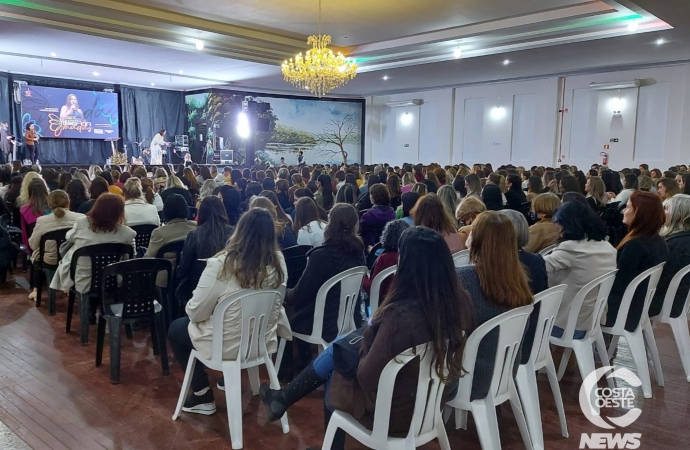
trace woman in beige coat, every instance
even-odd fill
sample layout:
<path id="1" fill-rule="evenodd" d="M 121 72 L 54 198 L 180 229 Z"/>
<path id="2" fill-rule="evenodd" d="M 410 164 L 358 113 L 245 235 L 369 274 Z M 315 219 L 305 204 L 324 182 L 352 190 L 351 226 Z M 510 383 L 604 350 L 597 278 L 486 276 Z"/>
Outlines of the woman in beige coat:
<path id="1" fill-rule="evenodd" d="M 556 209 L 561 205 L 561 201 L 557 195 L 552 193 L 546 193 L 536 196 L 532 202 L 532 210 L 540 220 L 529 228 L 530 237 L 528 243 L 522 250 L 532 253 L 536 253 L 558 242 L 560 236 L 560 232 L 556 225 L 552 222 L 552 217 Z"/>
<path id="2" fill-rule="evenodd" d="M 191 299 L 186 306 L 187 316 L 176 320 L 169 327 L 168 338 L 177 360 L 185 369 L 192 350 L 196 350 L 205 358 L 210 359 L 212 354 L 213 314 L 219 302 L 244 289 L 281 289 L 287 278 L 287 270 L 283 256 L 278 246 L 275 223 L 270 213 L 262 208 L 253 208 L 242 216 L 224 251 L 209 260 Z M 216 413 L 216 405 L 203 364 L 197 363 L 191 382 L 193 392 L 189 395 L 182 409 L 186 412 L 208 415 Z M 235 301 L 226 311 L 224 320 L 223 359 L 236 359 L 240 345 L 242 316 L 241 304 Z M 291 332 L 281 298 L 276 301 L 268 322 L 266 344 L 269 354 L 277 351 L 277 337 L 291 339 Z"/>

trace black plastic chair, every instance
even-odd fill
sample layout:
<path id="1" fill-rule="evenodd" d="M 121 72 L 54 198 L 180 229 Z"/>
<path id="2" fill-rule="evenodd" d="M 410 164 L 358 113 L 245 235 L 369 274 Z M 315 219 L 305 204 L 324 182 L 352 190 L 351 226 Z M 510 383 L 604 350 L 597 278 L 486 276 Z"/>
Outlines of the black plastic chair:
<path id="1" fill-rule="evenodd" d="M 157 225 L 147 224 L 142 225 L 137 225 L 129 227 L 137 232 L 135 239 L 137 249 L 142 248 L 148 248 L 152 232 L 158 227 Z"/>
<path id="2" fill-rule="evenodd" d="M 80 295 L 80 337 L 82 346 L 88 345 L 89 331 L 89 320 L 90 306 L 92 301 L 96 301 L 100 296 L 101 290 L 101 275 L 104 269 L 110 264 L 121 261 L 124 257 L 133 258 L 133 250 L 132 246 L 128 244 L 112 243 L 107 244 L 99 244 L 83 247 L 76 250 L 72 256 L 70 268 L 70 277 L 74 283 L 75 277 L 75 273 L 78 260 L 82 257 L 90 258 L 91 262 L 91 269 L 90 288 L 89 292 Z M 66 333 L 70 333 L 75 300 L 77 292 L 74 285 L 70 290 L 68 300 L 68 306 L 66 322 Z"/>
<path id="3" fill-rule="evenodd" d="M 158 214 L 161 224 L 164 224 L 166 222 L 164 216 L 163 211 L 158 211 Z"/>
<path id="4" fill-rule="evenodd" d="M 383 245 L 379 242 L 378 241 L 371 249 L 366 258 L 366 263 L 368 270 L 372 270 L 375 263 L 378 257 L 379 256 L 375 254 L 378 250 L 383 248 Z"/>
<path id="5" fill-rule="evenodd" d="M 306 267 L 308 258 L 305 254 L 300 256 L 294 256 L 289 258 L 285 258 L 285 261 L 287 269 L 287 280 L 286 287 L 289 289 L 295 287 L 301 278 Z"/>
<path id="6" fill-rule="evenodd" d="M 185 239 L 177 241 L 171 242 L 162 246 L 158 251 L 156 255 L 156 258 L 168 259 L 164 257 L 166 255 L 174 253 L 175 255 L 174 263 L 172 263 L 172 273 L 168 281 L 168 287 L 162 289 L 164 303 L 163 306 L 163 312 L 165 320 L 165 326 L 166 332 L 171 322 L 179 317 L 179 307 L 172 307 L 175 304 L 174 291 L 171 287 L 177 285 L 176 278 L 176 268 L 183 250 Z"/>
<path id="7" fill-rule="evenodd" d="M 62 258 L 59 252 L 59 248 L 66 240 L 66 234 L 72 227 L 55 230 L 44 234 L 41 237 L 39 248 L 39 258 L 33 263 L 34 271 L 34 286 L 37 288 L 36 303 L 37 308 L 41 306 L 41 297 L 43 284 L 41 274 L 45 276 L 49 292 L 48 309 L 48 314 L 54 317 L 56 306 L 56 298 L 55 291 L 50 288 L 50 283 L 57 269 L 59 263 Z M 51 265 L 44 263 L 45 247 L 47 241 L 54 241 L 56 245 L 58 259 L 56 265 Z"/>
<path id="8" fill-rule="evenodd" d="M 106 320 L 109 324 L 111 384 L 120 384 L 121 331 L 122 325 L 129 325 L 147 319 L 151 326 L 154 355 L 160 355 L 163 375 L 169 375 L 169 369 L 163 319 L 163 309 L 159 301 L 156 279 L 159 272 L 168 272 L 168 289 L 172 275 L 172 264 L 169 260 L 148 258 L 124 261 L 110 264 L 102 271 L 100 287 L 101 308 L 98 322 L 96 360 L 96 368 L 102 364 Z"/>
<path id="9" fill-rule="evenodd" d="M 309 245 L 298 245 L 289 247 L 282 250 L 283 255 L 286 260 L 289 258 L 300 256 L 305 256 L 313 247 Z"/>

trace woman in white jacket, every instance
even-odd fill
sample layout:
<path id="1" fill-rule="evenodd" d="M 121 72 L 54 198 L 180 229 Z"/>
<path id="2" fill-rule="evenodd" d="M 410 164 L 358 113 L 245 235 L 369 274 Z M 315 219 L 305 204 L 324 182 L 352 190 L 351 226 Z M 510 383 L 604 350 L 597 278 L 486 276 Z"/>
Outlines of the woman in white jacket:
<path id="1" fill-rule="evenodd" d="M 206 358 L 211 359 L 213 312 L 219 302 L 243 289 L 277 289 L 286 281 L 287 273 L 284 259 L 278 245 L 274 221 L 267 209 L 253 208 L 242 216 L 224 251 L 209 260 L 191 299 L 186 306 L 187 316 L 176 320 L 169 327 L 168 338 L 177 360 L 186 368 L 191 351 L 195 349 Z M 186 412 L 208 415 L 216 413 L 214 396 L 202 364 L 197 362 L 191 383 L 193 392 L 189 395 L 182 409 Z M 227 309 L 224 322 L 223 358 L 236 359 L 241 339 L 241 305 L 238 301 Z M 277 337 L 291 339 L 291 332 L 281 298 L 275 304 L 268 323 L 266 343 L 269 354 L 277 350 Z M 224 390 L 224 384 L 218 383 Z"/>
<path id="2" fill-rule="evenodd" d="M 293 229 L 297 237 L 297 245 L 310 245 L 314 247 L 322 245 L 324 241 L 324 234 L 328 223 L 320 219 L 318 207 L 315 201 L 308 197 L 302 197 L 295 204 L 295 216 L 293 225 Z"/>
<path id="3" fill-rule="evenodd" d="M 584 203 L 576 202 L 568 202 L 557 209 L 553 217 L 555 224 L 561 231 L 561 240 L 557 248 L 549 255 L 544 258 L 546 265 L 550 287 L 562 284 L 568 284 L 556 318 L 552 334 L 560 338 L 566 326 L 573 299 L 582 287 L 597 278 L 617 268 L 617 250 L 605 240 L 606 233 L 604 223 L 594 211 Z M 593 290 L 585 299 L 580 310 L 574 334 L 574 339 L 582 339 L 589 328 L 590 321 L 596 301 L 597 291 Z"/>
<path id="4" fill-rule="evenodd" d="M 153 225 L 160 226 L 160 218 L 158 214 L 158 210 L 156 206 L 147 202 L 143 196 L 141 180 L 134 177 L 127 180 L 123 187 L 123 192 L 125 200 L 125 220 L 127 226 L 132 226 L 148 224 Z"/>

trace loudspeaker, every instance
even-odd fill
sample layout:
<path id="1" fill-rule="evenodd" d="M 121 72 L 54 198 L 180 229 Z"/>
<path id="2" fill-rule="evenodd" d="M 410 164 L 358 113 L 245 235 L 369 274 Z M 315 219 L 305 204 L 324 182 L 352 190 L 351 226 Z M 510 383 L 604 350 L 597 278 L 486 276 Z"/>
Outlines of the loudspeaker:
<path id="1" fill-rule="evenodd" d="M 263 114 L 267 112 L 267 111 L 271 109 L 271 107 L 270 103 L 258 103 L 258 111 L 256 111 L 260 114 Z"/>
<path id="2" fill-rule="evenodd" d="M 270 123 L 269 119 L 265 119 L 259 118 L 257 121 L 257 131 L 260 132 L 268 132 L 270 128 Z"/>

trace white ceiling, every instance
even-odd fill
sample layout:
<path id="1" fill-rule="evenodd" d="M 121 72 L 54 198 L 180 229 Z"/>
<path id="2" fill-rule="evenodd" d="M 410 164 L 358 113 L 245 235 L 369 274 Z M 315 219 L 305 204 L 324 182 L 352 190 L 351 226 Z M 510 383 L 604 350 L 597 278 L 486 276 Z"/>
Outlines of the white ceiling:
<path id="1" fill-rule="evenodd" d="M 360 69 L 356 79 L 333 94 L 360 96 L 427 89 L 438 87 L 638 65 L 690 60 L 690 1 L 682 0 L 595 0 L 589 1 L 567 0 L 390 0 L 338 2 L 323 0 L 323 28 L 348 55 L 357 59 Z M 186 91 L 213 86 L 253 90 L 304 94 L 282 80 L 279 64 L 285 58 L 306 48 L 306 36 L 317 31 L 317 0 L 236 0 L 232 3 L 195 0 L 67 0 L 35 0 L 30 3 L 0 2 L 0 71 L 143 86 Z M 198 37 L 207 45 L 201 53 L 193 46 Z M 627 26 L 635 18 L 641 26 L 632 34 Z M 456 61 L 452 51 L 460 46 L 464 57 Z M 661 47 L 654 43 L 659 36 L 669 41 Z M 210 7 L 213 13 L 196 12 Z M 513 61 L 507 66 L 501 63 L 506 59 Z"/>

